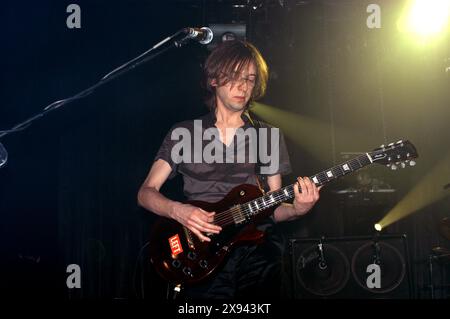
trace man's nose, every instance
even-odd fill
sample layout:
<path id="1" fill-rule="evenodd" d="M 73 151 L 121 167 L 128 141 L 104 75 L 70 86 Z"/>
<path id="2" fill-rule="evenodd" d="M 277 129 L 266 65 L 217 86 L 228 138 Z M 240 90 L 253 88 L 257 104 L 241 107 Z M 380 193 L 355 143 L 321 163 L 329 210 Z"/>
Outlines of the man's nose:
<path id="1" fill-rule="evenodd" d="M 238 87 L 241 91 L 246 92 L 248 89 L 249 85 L 247 81 L 245 80 L 240 80 L 239 83 Z"/>

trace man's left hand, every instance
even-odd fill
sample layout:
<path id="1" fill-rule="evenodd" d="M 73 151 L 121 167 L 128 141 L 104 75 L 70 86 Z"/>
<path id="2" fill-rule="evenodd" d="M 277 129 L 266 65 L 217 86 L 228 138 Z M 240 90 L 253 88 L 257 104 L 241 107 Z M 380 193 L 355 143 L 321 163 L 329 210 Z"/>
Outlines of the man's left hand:
<path id="1" fill-rule="evenodd" d="M 319 193 L 322 186 L 318 187 L 307 177 L 298 177 L 298 181 L 294 187 L 295 198 L 293 203 L 295 214 L 299 216 L 307 213 L 313 207 L 320 197 Z M 302 192 L 298 191 L 300 186 L 301 191 Z"/>

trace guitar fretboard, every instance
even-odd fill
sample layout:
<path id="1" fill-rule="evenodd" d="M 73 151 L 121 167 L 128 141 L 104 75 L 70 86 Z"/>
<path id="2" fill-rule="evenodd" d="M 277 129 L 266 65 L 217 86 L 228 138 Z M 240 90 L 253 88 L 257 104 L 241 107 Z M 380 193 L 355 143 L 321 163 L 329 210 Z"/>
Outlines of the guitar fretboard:
<path id="1" fill-rule="evenodd" d="M 251 219 L 260 212 L 294 198 L 295 197 L 294 188 L 295 184 L 291 184 L 280 189 L 266 194 L 263 196 L 251 201 L 235 206 L 227 211 L 227 213 L 232 214 L 232 218 L 228 219 L 227 224 L 235 223 L 236 224 L 241 224 Z M 355 171 L 372 163 L 372 159 L 368 152 L 341 164 L 309 177 L 318 187 L 326 184 L 331 181 Z M 299 187 L 300 193 L 302 189 Z"/>

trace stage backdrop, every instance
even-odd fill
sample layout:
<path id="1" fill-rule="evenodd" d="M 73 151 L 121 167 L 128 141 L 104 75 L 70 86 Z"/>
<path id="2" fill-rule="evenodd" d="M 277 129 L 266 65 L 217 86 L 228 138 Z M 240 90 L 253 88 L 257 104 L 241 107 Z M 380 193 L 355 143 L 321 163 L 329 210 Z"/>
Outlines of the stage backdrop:
<path id="1" fill-rule="evenodd" d="M 107 84 L 88 97 L 65 106 L 21 132 L 1 140 L 10 153 L 8 165 L 0 170 L 0 200 L 3 273 L 7 279 L 6 293 L 53 296 L 67 298 L 165 298 L 165 285 L 152 271 L 146 254 L 149 229 L 156 216 L 138 207 L 137 192 L 168 129 L 176 122 L 197 117 L 207 111 L 202 103 L 201 66 L 208 51 L 197 43 L 172 51 Z M 366 23 L 368 1 L 310 1 L 287 9 L 274 0 L 267 11 L 263 8 L 238 17 L 248 23 L 248 36 L 261 50 L 271 69 L 268 94 L 261 102 L 277 110 L 296 115 L 304 121 L 283 123 L 293 169 L 284 182 L 292 182 L 297 175 L 310 175 L 343 161 L 356 152 L 366 152 L 377 146 L 404 138 L 413 141 L 420 155 L 415 168 L 394 173 L 382 167 L 372 167 L 334 183 L 322 191 L 322 199 L 312 213 L 297 221 L 279 226 L 285 238 L 333 236 L 372 235 L 371 223 L 387 212 L 438 166 L 439 176 L 450 178 L 449 161 L 439 164 L 448 154 L 449 76 L 444 69 L 450 55 L 448 41 L 437 41 L 420 48 L 402 40 L 396 29 L 396 16 L 403 6 L 403 2 L 380 1 L 383 20 L 381 29 L 368 29 Z M 82 14 L 81 29 L 69 29 L 66 24 L 68 1 L 42 1 L 32 5 L 12 4 L 2 5 L 0 24 L 4 41 L 1 80 L 0 128 L 5 129 L 39 111 L 46 105 L 90 86 L 111 70 L 183 27 L 223 22 L 233 14 L 219 14 L 219 7 L 200 1 L 168 1 L 163 4 L 152 1 L 123 1 L 115 4 L 105 1 L 78 1 Z M 430 297 L 427 258 L 435 246 L 450 247 L 449 241 L 438 233 L 440 219 L 450 214 L 448 196 L 419 209 L 416 213 L 386 229 L 385 233 L 407 234 L 416 297 Z M 81 289 L 66 289 L 66 266 L 78 263 L 82 271 Z M 388 197 L 378 193 L 367 206 L 348 192 L 374 188 L 395 190 Z M 182 200 L 181 181 L 175 177 L 162 190 L 168 197 Z M 442 285 L 449 279 L 438 263 L 435 282 Z M 301 128 L 307 124 L 312 128 L 305 133 Z M 291 291 L 286 291 L 286 297 L 296 297 Z M 446 295 L 443 288 L 437 296 Z"/>

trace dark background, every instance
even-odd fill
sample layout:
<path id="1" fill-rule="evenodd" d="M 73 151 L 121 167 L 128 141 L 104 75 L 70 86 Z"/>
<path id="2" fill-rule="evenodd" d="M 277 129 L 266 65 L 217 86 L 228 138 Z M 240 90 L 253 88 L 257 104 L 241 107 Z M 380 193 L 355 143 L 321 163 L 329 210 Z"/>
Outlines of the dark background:
<path id="1" fill-rule="evenodd" d="M 259 47 L 271 69 L 268 94 L 261 102 L 323 123 L 329 130 L 312 130 L 305 136 L 286 136 L 294 171 L 284 182 L 292 182 L 297 175 L 310 175 L 346 160 L 341 152 L 366 152 L 381 144 L 404 138 L 414 142 L 420 155 L 416 168 L 395 172 L 375 166 L 336 182 L 323 190 L 322 199 L 312 213 L 300 220 L 279 226 L 286 239 L 305 237 L 372 235 L 372 225 L 422 179 L 449 152 L 449 75 L 445 72 L 450 54 L 448 37 L 418 48 L 403 40 L 395 28 L 396 18 L 406 1 L 378 1 L 382 9 L 382 29 L 368 29 L 366 23 L 368 1 L 250 1 L 251 5 L 244 1 L 75 1 L 81 8 L 81 29 L 68 29 L 66 7 L 74 1 L 38 1 L 2 2 L 0 13 L 1 54 L 0 103 L 0 129 L 6 129 L 36 113 L 51 102 L 70 96 L 93 84 L 112 69 L 143 52 L 167 36 L 184 27 L 236 22 L 247 22 L 247 38 Z M 99 89 L 92 95 L 51 113 L 24 131 L 1 139 L 9 154 L 9 163 L 0 170 L 0 217 L 2 293 L 8 296 L 127 299 L 147 297 L 165 298 L 165 285 L 152 271 L 145 254 L 148 233 L 155 216 L 138 207 L 136 197 L 163 137 L 175 122 L 193 118 L 205 112 L 200 85 L 201 65 L 209 50 L 193 42 L 145 64 Z M 430 298 L 427 257 L 435 246 L 450 247 L 450 242 L 438 232 L 439 221 L 450 214 L 448 197 L 429 205 L 388 228 L 385 233 L 407 234 L 414 298 Z M 73 263 L 80 265 L 82 272 L 82 288 L 70 290 L 65 286 L 66 266 Z M 337 195 L 336 190 L 361 189 L 375 187 L 395 189 L 392 195 L 377 193 L 373 197 Z M 176 178 L 165 185 L 163 191 L 169 198 L 182 199 L 180 178 Z M 448 285 L 447 264 L 435 263 L 435 285 Z M 303 140 L 312 140 L 323 155 L 319 158 L 303 144 Z M 441 168 L 440 175 L 450 182 L 450 167 L 448 163 Z M 443 286 L 435 292 L 435 298 L 448 298 L 448 290 Z M 353 132 L 350 138 L 339 127 Z M 238 2 L 244 7 L 231 7 Z"/>

